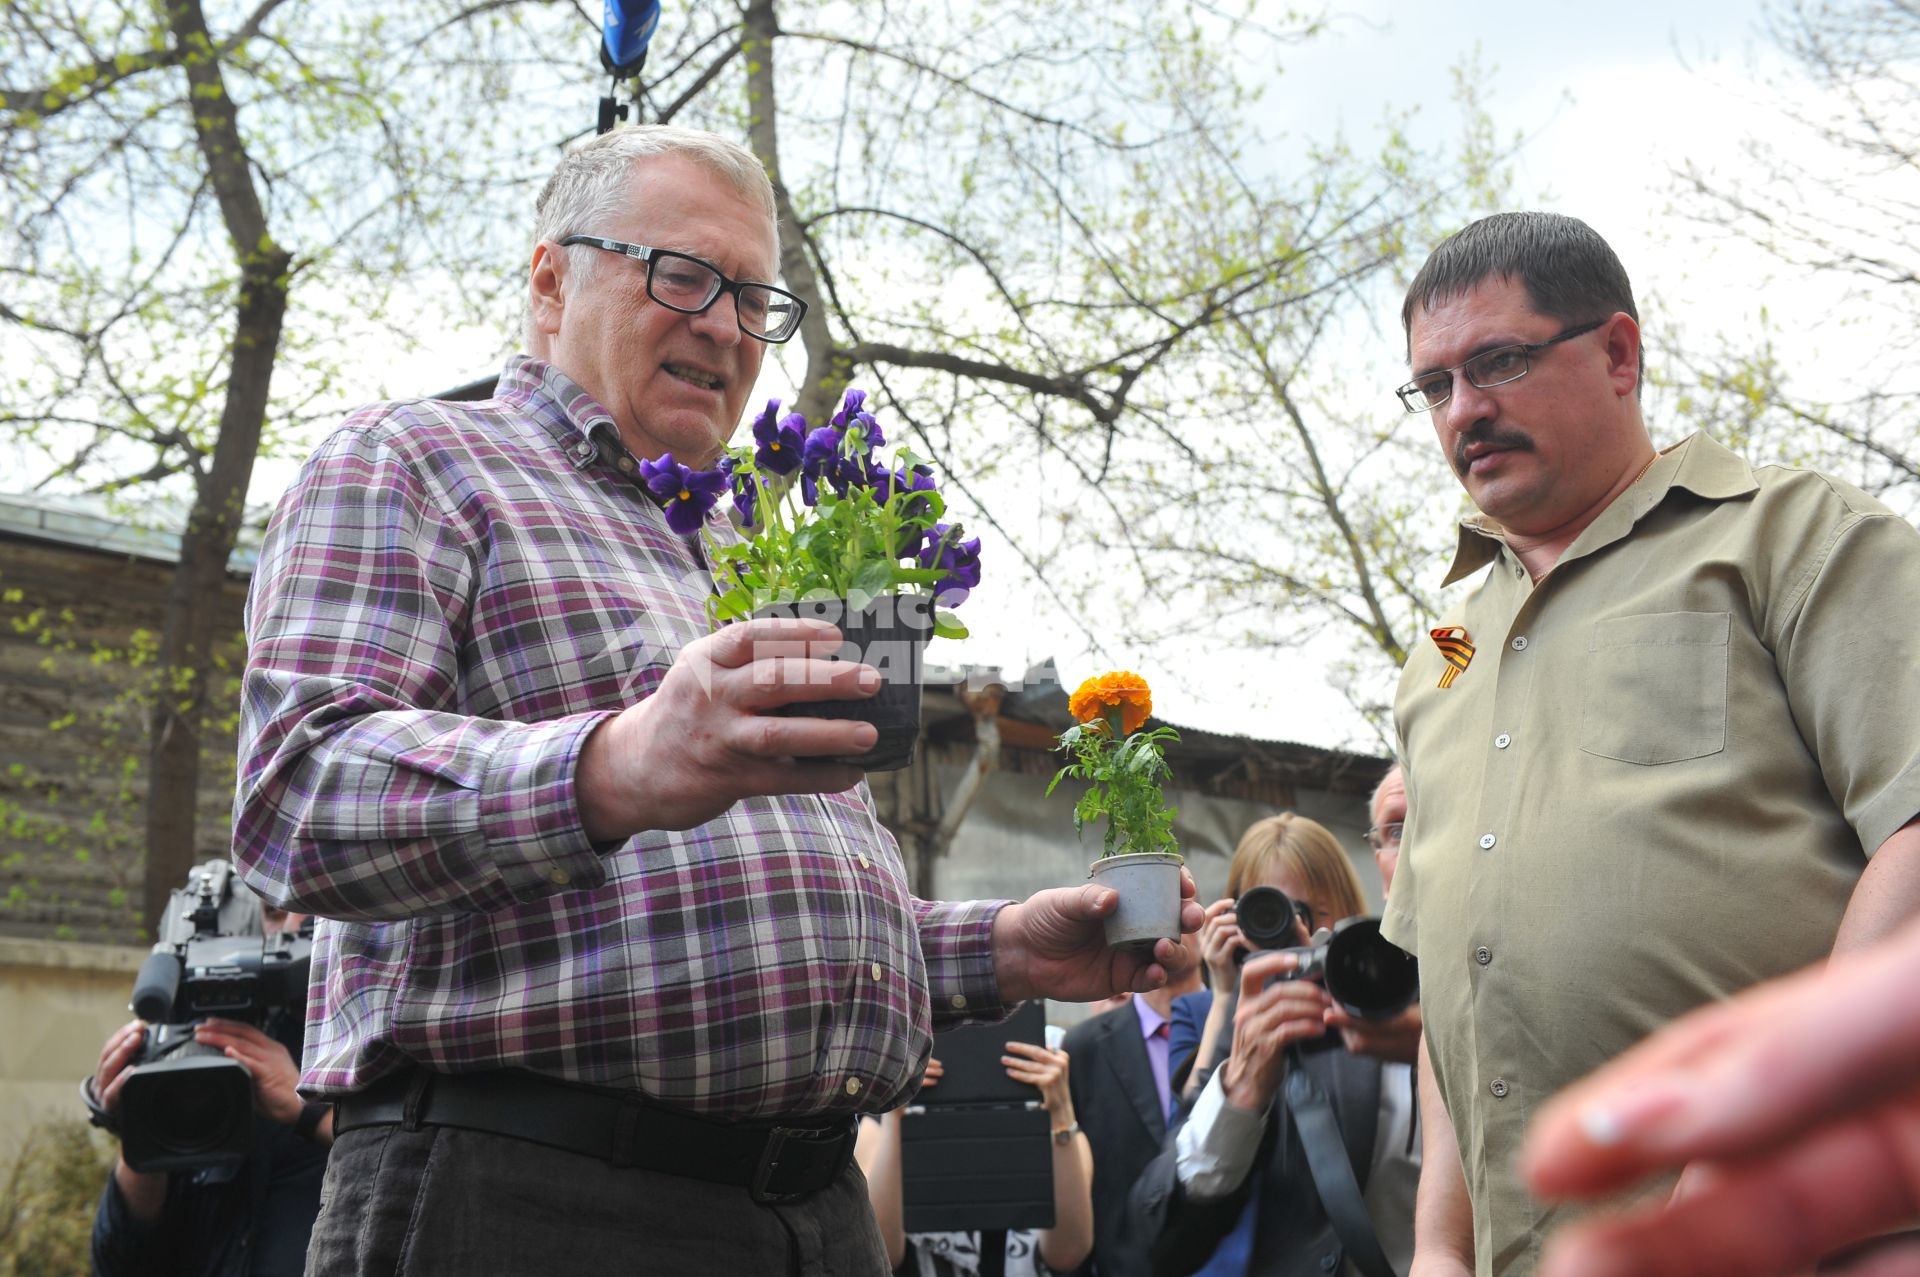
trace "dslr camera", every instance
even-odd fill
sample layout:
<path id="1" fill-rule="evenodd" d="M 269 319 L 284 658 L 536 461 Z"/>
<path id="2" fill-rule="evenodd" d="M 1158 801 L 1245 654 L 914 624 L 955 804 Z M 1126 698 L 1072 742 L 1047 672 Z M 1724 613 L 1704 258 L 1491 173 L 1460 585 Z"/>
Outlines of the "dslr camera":
<path id="1" fill-rule="evenodd" d="M 1417 965 L 1413 957 L 1381 936 L 1378 917 L 1352 917 L 1313 934 L 1308 947 L 1296 947 L 1295 919 L 1307 926 L 1311 912 L 1274 887 L 1256 886 L 1245 891 L 1235 901 L 1235 912 L 1241 933 L 1255 949 L 1287 951 L 1299 956 L 1297 971 L 1277 979 L 1308 979 L 1320 983 L 1349 1014 L 1364 1018 L 1383 1019 L 1397 1015 L 1416 999 L 1418 992 Z"/>
<path id="2" fill-rule="evenodd" d="M 238 1166 L 251 1151 L 253 1114 L 252 1078 L 244 1065 L 193 1039 L 194 1026 L 212 1015 L 265 1027 L 287 1014 L 303 1018 L 313 940 L 310 920 L 296 933 L 265 934 L 260 900 L 235 881 L 231 863 L 212 859 L 191 871 L 186 887 L 173 892 L 156 945 L 137 974 L 130 1009 L 150 1026 L 121 1090 L 117 1124 L 125 1160 L 134 1171 L 155 1172 Z"/>

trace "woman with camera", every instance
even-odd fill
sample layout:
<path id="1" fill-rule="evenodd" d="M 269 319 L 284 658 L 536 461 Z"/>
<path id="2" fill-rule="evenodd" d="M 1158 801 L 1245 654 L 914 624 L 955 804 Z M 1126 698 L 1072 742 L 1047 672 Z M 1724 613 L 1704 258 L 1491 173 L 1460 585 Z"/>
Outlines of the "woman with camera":
<path id="1" fill-rule="evenodd" d="M 1387 969 L 1401 959 L 1377 939 L 1352 862 L 1333 834 L 1311 819 L 1286 813 L 1256 823 L 1244 835 L 1229 867 L 1228 898 L 1211 907 L 1201 941 L 1215 993 L 1191 995 L 1176 1006 L 1176 1021 L 1206 1021 L 1188 1078 L 1191 1107 L 1169 1147 L 1134 1185 L 1136 1217 L 1157 1273 L 1320 1277 L 1335 1270 L 1359 1277 L 1404 1277 L 1411 1258 L 1413 1206 L 1420 1152 L 1410 1055 L 1419 1033 L 1419 1008 L 1398 998 L 1360 997 L 1340 984 L 1342 946 L 1364 945 Z M 1323 984 L 1332 943 L 1335 991 Z"/>

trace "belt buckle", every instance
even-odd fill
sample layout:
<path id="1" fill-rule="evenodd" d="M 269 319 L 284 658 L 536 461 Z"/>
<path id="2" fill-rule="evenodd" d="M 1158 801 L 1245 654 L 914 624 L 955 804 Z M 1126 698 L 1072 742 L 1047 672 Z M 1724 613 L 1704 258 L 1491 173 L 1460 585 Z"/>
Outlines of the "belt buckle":
<path id="1" fill-rule="evenodd" d="M 847 1133 L 843 1128 L 814 1128 L 775 1126 L 770 1131 L 748 1189 L 751 1200 L 764 1205 L 784 1204 L 804 1198 L 825 1185 L 820 1184 L 796 1190 L 784 1189 L 775 1186 L 785 1145 L 790 1140 L 805 1144 L 820 1144 L 845 1138 Z"/>

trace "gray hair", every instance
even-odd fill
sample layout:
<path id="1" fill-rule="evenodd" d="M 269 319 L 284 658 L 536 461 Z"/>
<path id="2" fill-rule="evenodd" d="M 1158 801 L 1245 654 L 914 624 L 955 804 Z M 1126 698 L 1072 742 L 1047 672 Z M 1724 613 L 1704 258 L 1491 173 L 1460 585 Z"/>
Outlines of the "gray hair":
<path id="1" fill-rule="evenodd" d="M 1461 296 L 1492 276 L 1520 282 L 1533 310 L 1570 326 L 1622 312 L 1639 319 L 1628 274 L 1610 246 L 1584 222 L 1565 215 L 1543 212 L 1508 212 L 1481 218 L 1439 243 L 1409 287 L 1401 310 L 1410 354 L 1411 322 L 1415 311 Z"/>
<path id="2" fill-rule="evenodd" d="M 761 162 L 743 146 L 714 134 L 670 125 L 641 125 L 613 130 L 572 147 L 562 158 L 536 200 L 534 242 L 557 241 L 576 233 L 601 234 L 603 222 L 626 206 L 634 166 L 645 159 L 663 156 L 682 156 L 728 183 L 743 199 L 763 211 L 778 243 L 778 216 L 773 188 Z M 567 248 L 572 273 L 583 281 L 592 278 L 600 252 L 586 244 Z M 531 338 L 531 312 L 526 325 Z"/>
<path id="3" fill-rule="evenodd" d="M 1373 821 L 1381 792 L 1386 788 L 1388 782 L 1397 776 L 1401 777 L 1404 787 L 1404 772 L 1401 764 L 1396 760 L 1387 770 L 1370 793 L 1367 804 L 1369 823 Z"/>

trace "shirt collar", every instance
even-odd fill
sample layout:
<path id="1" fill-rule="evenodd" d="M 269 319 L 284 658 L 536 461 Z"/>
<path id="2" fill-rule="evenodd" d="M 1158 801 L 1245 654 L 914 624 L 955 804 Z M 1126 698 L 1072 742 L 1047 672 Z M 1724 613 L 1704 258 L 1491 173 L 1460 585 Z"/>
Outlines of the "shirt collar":
<path id="1" fill-rule="evenodd" d="M 1162 1024 L 1170 1023 L 1168 1019 L 1164 1017 L 1142 996 L 1135 994 L 1130 1000 L 1138 1018 L 1143 1038 L 1151 1038 Z"/>
<path id="2" fill-rule="evenodd" d="M 584 470 L 604 461 L 632 483 L 651 503 L 664 508 L 664 500 L 649 490 L 640 478 L 639 461 L 623 443 L 612 416 L 592 395 L 555 366 L 532 356 L 516 353 L 505 365 L 496 390 L 496 397 L 519 405 L 563 450 L 576 469 Z"/>
<path id="3" fill-rule="evenodd" d="M 1624 537 L 1641 517 L 1661 504 L 1673 489 L 1683 489 L 1707 501 L 1736 499 L 1759 489 L 1749 463 L 1702 431 L 1698 432 L 1658 453 L 1652 466 L 1581 533 L 1563 559 L 1577 556 Z M 1442 585 L 1450 585 L 1495 560 L 1504 544 L 1504 530 L 1489 517 L 1477 513 L 1460 521 L 1454 558 Z"/>

